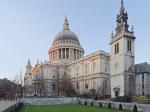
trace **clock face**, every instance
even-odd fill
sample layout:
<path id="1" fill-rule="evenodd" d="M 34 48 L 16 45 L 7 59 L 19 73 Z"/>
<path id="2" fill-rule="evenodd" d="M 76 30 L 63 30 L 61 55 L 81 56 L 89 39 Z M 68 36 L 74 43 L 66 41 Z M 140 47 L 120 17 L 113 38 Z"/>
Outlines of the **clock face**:
<path id="1" fill-rule="evenodd" d="M 118 63 L 115 63 L 115 69 L 118 70 Z"/>

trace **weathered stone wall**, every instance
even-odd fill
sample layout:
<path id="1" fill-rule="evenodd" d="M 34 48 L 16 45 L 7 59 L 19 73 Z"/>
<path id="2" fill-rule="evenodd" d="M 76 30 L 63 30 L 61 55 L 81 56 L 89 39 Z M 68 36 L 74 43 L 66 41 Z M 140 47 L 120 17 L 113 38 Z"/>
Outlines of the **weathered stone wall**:
<path id="1" fill-rule="evenodd" d="M 138 109 L 138 111 L 143 112 L 150 112 L 150 104 L 138 104 L 130 103 L 116 102 L 106 101 L 102 101 L 98 100 L 100 101 L 91 100 L 79 99 L 79 102 L 84 105 L 85 105 L 85 101 L 87 105 L 91 105 L 93 102 L 93 106 L 99 106 L 101 101 L 102 107 L 104 107 L 108 108 L 108 104 L 111 103 L 111 108 L 118 108 L 119 110 L 119 104 L 121 104 L 123 108 L 124 109 L 129 110 L 133 110 L 134 105 L 136 105 Z"/>
<path id="2" fill-rule="evenodd" d="M 65 97 L 63 98 L 23 98 L 23 103 L 26 105 L 49 105 L 60 104 L 64 104 L 77 103 L 78 102 L 78 98 L 72 97 Z"/>

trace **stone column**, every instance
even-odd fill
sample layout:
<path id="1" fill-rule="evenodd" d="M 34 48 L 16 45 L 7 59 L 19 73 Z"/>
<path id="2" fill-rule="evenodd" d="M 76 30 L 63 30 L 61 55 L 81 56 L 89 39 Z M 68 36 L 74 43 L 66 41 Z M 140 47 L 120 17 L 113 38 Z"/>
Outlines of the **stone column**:
<path id="1" fill-rule="evenodd" d="M 71 49 L 69 47 L 69 58 L 73 58 L 71 56 Z"/>
<path id="2" fill-rule="evenodd" d="M 61 59 L 61 49 L 59 49 L 59 59 Z"/>
<path id="3" fill-rule="evenodd" d="M 63 59 L 63 49 L 61 47 L 61 59 Z"/>
<path id="4" fill-rule="evenodd" d="M 55 51 L 53 51 L 54 59 L 55 61 L 56 56 L 55 55 Z"/>
<path id="5" fill-rule="evenodd" d="M 56 49 L 54 52 L 54 61 L 56 58 Z"/>
<path id="6" fill-rule="evenodd" d="M 81 59 L 81 50 L 79 56 Z"/>
<path id="7" fill-rule="evenodd" d="M 67 53 L 68 56 L 68 60 L 70 57 L 70 52 L 68 47 L 67 51 L 68 55 Z"/>
<path id="8" fill-rule="evenodd" d="M 79 59 L 79 50 L 77 50 L 77 59 Z"/>
<path id="9" fill-rule="evenodd" d="M 54 59 L 54 51 L 52 51 L 53 57 L 53 61 Z"/>
<path id="10" fill-rule="evenodd" d="M 57 59 L 59 59 L 59 49 L 57 49 Z"/>
<path id="11" fill-rule="evenodd" d="M 77 49 L 76 51 L 76 60 L 77 58 Z"/>
<path id="12" fill-rule="evenodd" d="M 51 61 L 51 53 L 50 51 L 49 57 L 49 61 Z"/>
<path id="13" fill-rule="evenodd" d="M 81 58 L 82 56 L 82 50 L 81 52 Z"/>
<path id="14" fill-rule="evenodd" d="M 73 58 L 76 59 L 76 51 L 77 50 L 73 49 Z"/>
<path id="15" fill-rule="evenodd" d="M 66 51 L 66 47 L 65 50 L 65 60 L 66 58 L 66 54 L 67 56 Z"/>
<path id="16" fill-rule="evenodd" d="M 54 58 L 56 61 L 57 55 L 57 51 L 55 49 L 54 54 Z"/>
<path id="17" fill-rule="evenodd" d="M 53 60 L 53 52 L 51 52 L 51 60 Z"/>
<path id="18" fill-rule="evenodd" d="M 53 60 L 55 60 L 55 51 L 53 51 Z"/>

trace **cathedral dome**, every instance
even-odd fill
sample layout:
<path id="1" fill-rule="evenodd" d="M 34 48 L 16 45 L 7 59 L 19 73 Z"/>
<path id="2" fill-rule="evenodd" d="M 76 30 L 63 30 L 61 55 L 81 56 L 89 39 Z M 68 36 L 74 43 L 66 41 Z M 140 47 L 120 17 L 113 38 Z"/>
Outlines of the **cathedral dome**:
<path id="1" fill-rule="evenodd" d="M 74 60 L 78 59 L 82 57 L 84 53 L 84 49 L 81 46 L 78 38 L 76 34 L 69 29 L 69 24 L 66 16 L 64 21 L 63 28 L 58 34 L 57 32 L 57 35 L 55 37 L 51 47 L 49 50 L 49 56 L 50 60 L 52 63 L 69 62 L 69 63 L 73 61 Z"/>
<path id="2" fill-rule="evenodd" d="M 75 33 L 69 30 L 70 29 L 66 30 L 63 29 L 63 30 L 59 32 L 56 36 L 54 40 L 55 41 L 61 40 L 68 39 L 74 40 L 79 42 L 78 38 Z"/>
<path id="3" fill-rule="evenodd" d="M 57 43 L 55 42 L 57 41 L 64 40 L 68 39 L 66 40 L 73 40 L 79 42 L 79 40 L 76 34 L 69 29 L 69 24 L 67 19 L 65 16 L 65 18 L 62 31 L 61 31 L 58 33 L 57 34 L 55 37 L 55 40 L 54 38 L 53 44 Z"/>

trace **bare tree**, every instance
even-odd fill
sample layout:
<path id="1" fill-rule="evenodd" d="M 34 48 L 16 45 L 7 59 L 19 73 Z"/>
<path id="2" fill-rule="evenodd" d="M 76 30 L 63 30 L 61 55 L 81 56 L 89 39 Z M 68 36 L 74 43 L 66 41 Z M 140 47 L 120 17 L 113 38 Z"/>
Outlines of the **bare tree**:
<path id="1" fill-rule="evenodd" d="M 15 97 L 17 93 L 17 87 L 18 87 L 16 83 L 15 85 L 15 83 L 11 81 L 6 78 L 2 79 L 0 79 L 0 98 L 6 98 L 11 100 L 15 99 Z"/>
<path id="2" fill-rule="evenodd" d="M 20 74 L 15 76 L 14 80 L 13 81 L 16 85 L 17 83 L 19 93 L 18 91 L 19 94 L 20 92 L 20 98 L 22 98 L 23 94 L 23 82 L 22 75 L 22 71 L 20 71 Z"/>
<path id="3" fill-rule="evenodd" d="M 68 96 L 70 96 L 76 94 L 76 92 L 72 83 L 71 79 L 67 76 L 66 72 L 65 72 L 60 81 L 60 91 L 64 93 Z"/>
<path id="4" fill-rule="evenodd" d="M 45 82 L 43 70 L 41 70 L 34 76 L 34 80 L 33 80 L 35 87 L 35 96 L 39 95 L 40 96 L 46 96 L 47 91 L 46 93 L 45 83 L 47 82 Z"/>
<path id="5" fill-rule="evenodd" d="M 101 97 L 99 98 L 106 99 L 107 93 L 107 88 L 106 81 L 107 80 L 103 81 L 101 86 L 98 88 L 97 95 Z"/>
<path id="6" fill-rule="evenodd" d="M 54 79 L 56 91 L 57 92 L 57 96 L 61 95 L 60 94 L 60 76 L 59 69 L 57 69 L 55 79 Z"/>

